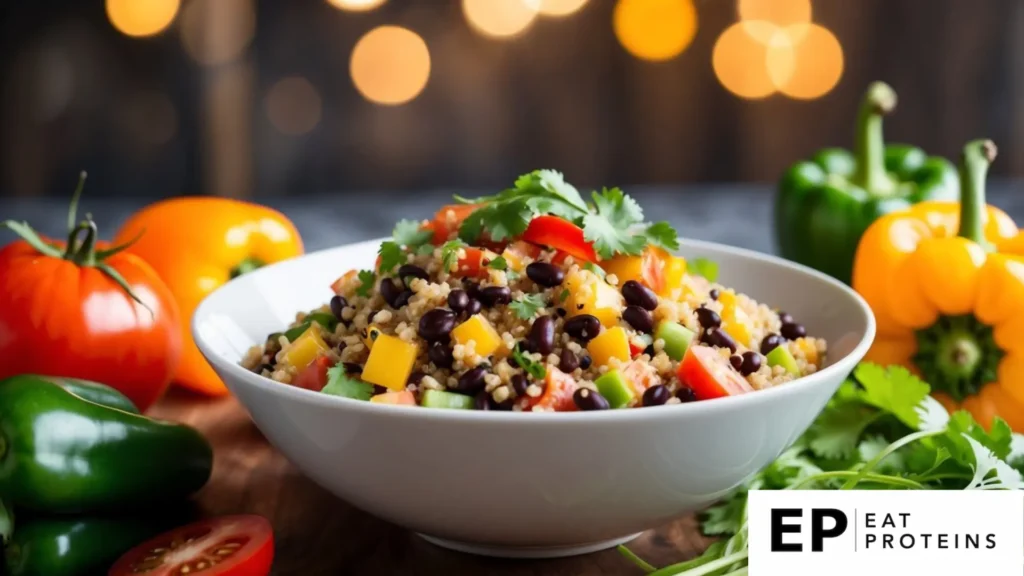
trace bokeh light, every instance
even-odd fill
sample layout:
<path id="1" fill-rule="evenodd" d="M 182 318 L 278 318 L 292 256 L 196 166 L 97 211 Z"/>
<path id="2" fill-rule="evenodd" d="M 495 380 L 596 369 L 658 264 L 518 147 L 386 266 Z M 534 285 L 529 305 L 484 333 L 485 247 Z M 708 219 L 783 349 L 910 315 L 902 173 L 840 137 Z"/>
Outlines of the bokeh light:
<path id="1" fill-rule="evenodd" d="M 305 77 L 295 76 L 281 79 L 269 89 L 265 101 L 266 112 L 269 120 L 276 129 L 285 134 L 292 135 L 300 135 L 309 132 L 320 122 L 322 111 L 322 100 L 314 86 Z"/>
<path id="2" fill-rule="evenodd" d="M 356 88 L 366 99 L 379 104 L 396 105 L 405 103 L 415 98 L 426 86 L 430 72 L 430 55 L 425 41 L 413 31 L 395 26 L 381 26 L 370 31 L 359 40 L 353 50 L 350 62 L 350 72 Z"/>
<path id="3" fill-rule="evenodd" d="M 348 11 L 359 12 L 363 12 L 372 10 L 384 4 L 385 0 L 327 0 L 329 4 L 337 8 Z"/>
<path id="4" fill-rule="evenodd" d="M 471 27 L 484 35 L 499 38 L 508 38 L 524 32 L 536 18 L 539 12 L 541 0 L 463 0 L 462 5 L 464 14 Z"/>
<path id="5" fill-rule="evenodd" d="M 250 44 L 255 33 L 256 17 L 253 0 L 190 0 L 182 11 L 181 34 L 182 42 L 187 53 L 198 62 L 205 65 L 215 65 L 230 62 L 238 58 Z"/>
<path id="6" fill-rule="evenodd" d="M 697 12 L 691 0 L 619 0 L 614 9 L 613 24 L 615 34 L 622 46 L 630 53 L 638 58 L 651 61 L 663 61 L 671 59 L 683 52 L 693 39 L 697 29 Z"/>
<path id="7" fill-rule="evenodd" d="M 769 47 L 747 32 L 743 22 L 730 26 L 717 40 L 713 50 L 712 60 L 713 68 L 718 79 L 725 88 L 734 94 L 743 98 L 756 99 L 767 97 L 775 92 L 776 88 L 766 66 Z M 763 26 L 768 29 L 762 31 L 771 37 L 778 28 L 766 22 L 758 22 L 757 26 Z"/>
<path id="8" fill-rule="evenodd" d="M 155 35 L 166 29 L 173 21 L 179 10 L 180 0 L 106 0 L 106 10 L 108 18 L 115 28 L 126 35 L 133 37 L 143 37 Z"/>
<path id="9" fill-rule="evenodd" d="M 552 17 L 562 17 L 570 15 L 580 10 L 589 0 L 541 0 L 539 10 L 542 15 Z"/>
<path id="10" fill-rule="evenodd" d="M 739 0 L 737 8 L 740 20 L 759 21 L 769 22 L 783 27 L 795 24 L 810 23 L 812 16 L 812 6 L 810 0 Z"/>
<path id="11" fill-rule="evenodd" d="M 815 99 L 831 91 L 839 81 L 844 68 L 844 59 L 842 47 L 834 34 L 824 27 L 813 24 L 799 24 L 784 28 L 781 33 L 792 47 L 779 46 L 784 42 L 773 42 L 769 47 L 767 61 L 769 73 L 777 89 L 787 96 L 798 99 Z M 788 59 L 789 63 L 772 62 L 780 57 L 776 53 L 782 53 L 781 59 Z"/>

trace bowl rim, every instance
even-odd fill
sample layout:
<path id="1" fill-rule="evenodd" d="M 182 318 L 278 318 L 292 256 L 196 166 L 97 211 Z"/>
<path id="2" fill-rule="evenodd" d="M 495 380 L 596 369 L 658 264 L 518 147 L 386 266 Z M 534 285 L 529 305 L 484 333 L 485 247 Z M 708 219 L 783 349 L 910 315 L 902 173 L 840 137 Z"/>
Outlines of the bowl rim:
<path id="1" fill-rule="evenodd" d="M 788 396 L 805 392 L 823 385 L 843 371 L 845 379 L 865 355 L 875 339 L 876 319 L 865 299 L 842 282 L 809 267 L 774 255 L 719 243 L 680 237 L 680 246 L 726 252 L 743 257 L 762 260 L 795 273 L 822 281 L 853 301 L 864 317 L 866 329 L 856 346 L 836 362 L 823 369 L 780 386 L 739 395 L 689 403 L 603 411 L 538 412 L 490 411 L 436 408 L 428 409 L 418 406 L 380 404 L 325 394 L 280 383 L 252 372 L 213 351 L 199 334 L 199 318 L 212 313 L 208 309 L 219 294 L 230 285 L 263 275 L 273 274 L 280 266 L 329 252 L 370 247 L 388 239 L 384 238 L 359 241 L 313 251 L 293 258 L 268 265 L 226 283 L 206 296 L 196 308 L 190 323 L 193 338 L 204 357 L 214 367 L 225 371 L 239 383 L 292 401 L 332 408 L 412 420 L 431 421 L 439 419 L 454 422 L 504 424 L 523 422 L 533 425 L 544 423 L 579 424 L 629 422 L 654 418 L 692 415 L 696 412 L 709 416 L 763 402 L 782 401 Z"/>

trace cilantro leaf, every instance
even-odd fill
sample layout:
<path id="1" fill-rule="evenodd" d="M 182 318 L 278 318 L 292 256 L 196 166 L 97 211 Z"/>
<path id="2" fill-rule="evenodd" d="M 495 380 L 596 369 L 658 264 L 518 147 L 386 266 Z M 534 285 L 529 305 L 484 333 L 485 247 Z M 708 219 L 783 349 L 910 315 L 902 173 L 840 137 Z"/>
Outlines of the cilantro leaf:
<path id="1" fill-rule="evenodd" d="M 606 276 L 606 271 L 599 266 L 591 262 L 586 262 L 583 266 L 584 269 L 589 271 L 595 274 L 603 280 Z"/>
<path id="2" fill-rule="evenodd" d="M 747 500 L 747 495 L 744 491 L 733 495 L 729 498 L 706 510 L 702 516 L 701 527 L 703 533 L 708 536 L 729 535 L 737 533 L 742 527 L 744 511 Z"/>
<path id="3" fill-rule="evenodd" d="M 650 225 L 646 229 L 644 234 L 648 244 L 669 251 L 674 251 L 679 249 L 679 245 L 677 233 L 667 222 L 662 221 Z"/>
<path id="4" fill-rule="evenodd" d="M 689 272 L 703 277 L 710 282 L 716 282 L 718 278 L 718 264 L 711 260 L 703 258 L 695 258 L 689 262 L 687 268 Z"/>
<path id="5" fill-rule="evenodd" d="M 490 208 L 480 208 L 473 212 L 465 218 L 460 226 L 458 237 L 465 242 L 471 244 L 476 242 L 482 234 L 484 225 L 484 219 Z"/>
<path id="6" fill-rule="evenodd" d="M 872 363 L 862 363 L 854 371 L 854 377 L 862 388 L 860 399 L 864 402 L 891 414 L 912 429 L 918 429 L 920 422 L 920 415 L 916 411 L 930 391 L 930 387 L 901 366 L 892 366 L 887 369 Z"/>
<path id="7" fill-rule="evenodd" d="M 546 302 L 541 294 L 526 294 L 519 300 L 514 301 L 509 304 L 509 308 L 515 312 L 518 318 L 525 320 L 533 318 L 539 310 L 546 306 Z"/>
<path id="8" fill-rule="evenodd" d="M 558 298 L 559 302 L 564 302 L 567 300 L 571 293 L 568 288 L 564 288 L 559 294 Z"/>
<path id="9" fill-rule="evenodd" d="M 441 249 L 442 255 L 442 263 L 446 272 L 451 272 L 458 263 L 458 251 L 467 245 L 459 239 L 447 241 L 443 244 Z"/>
<path id="10" fill-rule="evenodd" d="M 396 267 L 405 262 L 406 258 L 404 252 L 397 242 L 390 241 L 386 241 L 381 244 L 378 253 L 380 256 L 380 263 L 378 271 L 382 274 L 388 274 Z"/>
<path id="11" fill-rule="evenodd" d="M 1019 472 L 997 456 L 986 446 L 971 436 L 964 433 L 963 436 L 972 449 L 974 460 L 974 475 L 966 489 L 1005 489 L 1014 490 L 1024 488 L 1024 479 Z"/>
<path id="12" fill-rule="evenodd" d="M 357 274 L 361 284 L 355 291 L 357 295 L 364 297 L 369 297 L 370 293 L 374 286 L 376 278 L 376 276 L 374 272 L 370 270 L 362 270 Z"/>
<path id="13" fill-rule="evenodd" d="M 425 244 L 416 249 L 416 254 L 422 256 L 429 255 L 433 253 L 435 247 L 431 244 Z"/>
<path id="14" fill-rule="evenodd" d="M 871 461 L 889 446 L 890 442 L 882 436 L 872 436 L 862 441 L 857 447 L 857 452 L 861 460 L 865 462 Z M 879 462 L 875 469 L 879 472 L 886 473 L 900 473 L 906 468 L 906 464 L 902 454 L 899 450 L 888 455 Z"/>
<path id="15" fill-rule="evenodd" d="M 539 170 L 520 176 L 515 182 L 514 187 L 495 195 L 470 199 L 456 196 L 456 200 L 463 203 L 483 204 L 460 224 L 459 237 L 470 244 L 476 242 L 485 230 L 490 240 L 499 241 L 523 234 L 533 216 L 551 214 L 573 221 L 587 213 L 587 207 L 576 189 L 566 182 L 561 173 L 550 170 Z"/>
<path id="16" fill-rule="evenodd" d="M 508 270 L 508 265 L 507 261 L 504 257 L 499 255 L 488 263 L 487 267 L 497 270 L 504 271 Z"/>
<path id="17" fill-rule="evenodd" d="M 374 389 L 372 385 L 351 377 L 348 375 L 344 366 L 339 364 L 327 370 L 328 382 L 321 390 L 322 393 L 360 400 L 368 400 L 372 397 Z"/>
<path id="18" fill-rule="evenodd" d="M 849 403 L 827 407 L 813 424 L 808 434 L 809 440 L 808 445 L 813 454 L 818 457 L 828 459 L 843 459 L 851 457 L 857 448 L 861 436 L 865 429 L 872 421 L 872 411 L 864 406 L 856 403 Z"/>
<path id="19" fill-rule="evenodd" d="M 427 243 L 433 238 L 433 232 L 429 229 L 423 229 L 421 222 L 405 219 L 397 221 L 392 234 L 394 242 L 401 246 L 412 248 L 418 247 Z"/>
<path id="20" fill-rule="evenodd" d="M 518 365 L 532 377 L 538 381 L 543 380 L 546 376 L 546 367 L 542 363 L 533 361 L 522 352 L 518 343 L 517 343 L 512 352 L 512 357 L 516 364 Z"/>
<path id="21" fill-rule="evenodd" d="M 587 211 L 586 204 L 576 188 L 565 182 L 563 174 L 553 170 L 544 169 L 535 171 L 519 177 L 515 183 L 515 189 L 522 191 L 539 190 L 548 194 L 552 202 L 559 200 L 576 211 L 582 213 Z M 557 213 L 563 209 L 553 204 L 544 212 L 566 217 L 564 213 Z"/>
<path id="22" fill-rule="evenodd" d="M 617 254 L 637 255 L 641 254 L 646 244 L 646 238 L 641 234 L 634 234 L 629 228 L 643 221 L 643 213 L 638 204 L 617 188 L 611 189 L 603 189 L 601 193 L 593 192 L 592 197 L 595 211 L 584 216 L 583 221 L 584 236 L 586 240 L 593 242 L 595 250 L 602 259 L 608 259 Z"/>

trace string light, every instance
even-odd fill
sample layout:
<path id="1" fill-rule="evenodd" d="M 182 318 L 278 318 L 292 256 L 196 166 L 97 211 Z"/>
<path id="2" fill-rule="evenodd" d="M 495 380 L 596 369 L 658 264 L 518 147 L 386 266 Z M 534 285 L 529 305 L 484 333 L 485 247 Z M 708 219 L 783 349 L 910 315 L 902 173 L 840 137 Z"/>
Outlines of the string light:
<path id="1" fill-rule="evenodd" d="M 269 120 L 273 126 L 284 134 L 293 135 L 300 135 L 311 131 L 321 121 L 322 101 L 320 95 L 312 84 L 305 77 L 295 76 L 281 79 L 269 89 L 265 101 L 266 112 Z"/>
<path id="2" fill-rule="evenodd" d="M 527 29 L 537 17 L 541 7 L 541 0 L 463 0 L 462 5 L 464 14 L 471 27 L 483 35 L 499 38 L 508 38 L 518 35 Z"/>
<path id="3" fill-rule="evenodd" d="M 403 104 L 415 98 L 426 86 L 430 72 L 430 55 L 425 41 L 413 31 L 395 26 L 381 26 L 370 31 L 359 40 L 353 50 L 350 62 L 350 72 L 357 90 L 368 100 L 379 104 L 392 105 Z"/>
<path id="4" fill-rule="evenodd" d="M 385 0 L 327 0 L 328 3 L 337 8 L 348 11 L 357 12 L 363 12 L 375 9 L 384 4 Z"/>
<path id="5" fill-rule="evenodd" d="M 539 11 L 541 15 L 551 17 L 562 17 L 570 15 L 582 9 L 588 0 L 541 0 Z"/>
<path id="6" fill-rule="evenodd" d="M 630 53 L 640 59 L 652 61 L 665 61 L 678 56 L 692 41 L 697 29 L 697 12 L 691 0 L 619 0 L 615 7 L 613 15 L 613 26 L 615 34 L 622 46 Z"/>
<path id="7" fill-rule="evenodd" d="M 106 11 L 109 20 L 114 27 L 125 35 L 133 37 L 145 37 L 157 34 L 166 29 L 172 23 L 178 12 L 181 0 L 106 0 Z"/>
<path id="8" fill-rule="evenodd" d="M 256 18 L 253 0 L 190 0 L 182 11 L 181 39 L 186 52 L 199 63 L 206 65 L 216 65 L 230 62 L 238 58 L 250 44 L 255 33 Z"/>

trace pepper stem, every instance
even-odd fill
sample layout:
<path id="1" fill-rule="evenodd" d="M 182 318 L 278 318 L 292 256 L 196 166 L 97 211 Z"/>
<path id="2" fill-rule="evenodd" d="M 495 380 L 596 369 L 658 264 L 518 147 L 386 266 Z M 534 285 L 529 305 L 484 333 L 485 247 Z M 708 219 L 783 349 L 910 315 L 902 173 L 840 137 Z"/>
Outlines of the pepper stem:
<path id="1" fill-rule="evenodd" d="M 889 85 L 882 82 L 874 82 L 869 86 L 859 109 L 855 134 L 855 153 L 856 167 L 849 181 L 873 195 L 884 196 L 893 193 L 896 189 L 896 184 L 886 171 L 885 162 L 885 148 L 883 134 L 883 117 L 895 108 L 897 101 L 896 93 Z"/>
<path id="2" fill-rule="evenodd" d="M 238 265 L 231 270 L 230 274 L 230 278 L 233 279 L 244 274 L 251 272 L 265 265 L 263 261 L 254 257 L 248 257 L 241 261 Z"/>
<path id="3" fill-rule="evenodd" d="M 981 139 L 969 142 L 964 148 L 960 169 L 961 191 L 959 236 L 971 240 L 988 249 L 991 249 L 984 235 L 984 218 L 986 207 L 985 181 L 989 167 L 997 155 L 996 145 L 990 140 Z"/>

